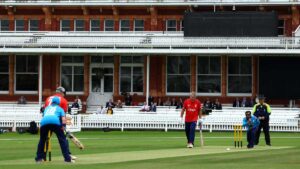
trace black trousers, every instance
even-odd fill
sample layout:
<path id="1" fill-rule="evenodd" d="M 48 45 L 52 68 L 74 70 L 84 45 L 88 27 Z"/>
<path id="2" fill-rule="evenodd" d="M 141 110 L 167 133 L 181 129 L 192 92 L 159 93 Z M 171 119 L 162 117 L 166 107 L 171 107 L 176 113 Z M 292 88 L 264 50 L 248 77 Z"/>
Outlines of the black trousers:
<path id="1" fill-rule="evenodd" d="M 260 120 L 260 123 L 256 133 L 255 141 L 255 145 L 258 145 L 261 131 L 262 127 L 263 129 L 263 130 L 265 137 L 266 144 L 269 145 L 271 144 L 270 141 L 269 125 L 269 121 Z"/>

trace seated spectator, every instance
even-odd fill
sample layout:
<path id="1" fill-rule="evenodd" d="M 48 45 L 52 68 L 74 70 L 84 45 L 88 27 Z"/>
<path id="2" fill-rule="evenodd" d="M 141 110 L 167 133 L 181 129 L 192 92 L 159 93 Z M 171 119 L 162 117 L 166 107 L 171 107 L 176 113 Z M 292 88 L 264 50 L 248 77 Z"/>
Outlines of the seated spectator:
<path id="1" fill-rule="evenodd" d="M 131 106 L 132 104 L 132 98 L 129 93 L 126 93 L 124 101 L 125 101 L 125 105 L 127 106 Z"/>
<path id="2" fill-rule="evenodd" d="M 106 108 L 110 107 L 113 108 L 115 107 L 115 103 L 113 103 L 112 99 L 108 99 L 110 100 L 106 103 Z"/>
<path id="3" fill-rule="evenodd" d="M 107 110 L 107 114 L 110 115 L 114 114 L 113 113 L 113 110 L 111 106 L 108 106 Z"/>
<path id="4" fill-rule="evenodd" d="M 233 107 L 241 107 L 240 104 L 241 106 L 239 98 L 236 98 L 233 103 Z"/>
<path id="5" fill-rule="evenodd" d="M 164 101 L 164 106 L 171 106 L 171 102 L 169 96 L 165 102 Z"/>
<path id="6" fill-rule="evenodd" d="M 158 106 L 163 106 L 164 104 L 161 99 L 160 97 L 159 97 L 156 104 Z"/>
<path id="7" fill-rule="evenodd" d="M 154 101 L 154 98 L 150 95 L 148 99 L 148 105 L 151 106 L 151 105 Z"/>
<path id="8" fill-rule="evenodd" d="M 249 103 L 246 98 L 247 97 L 243 97 L 243 100 L 241 102 L 241 107 L 249 107 Z"/>
<path id="9" fill-rule="evenodd" d="M 120 99 L 119 101 L 118 99 L 116 106 L 116 108 L 122 108 L 123 104 Z"/>
<path id="10" fill-rule="evenodd" d="M 252 99 L 251 97 L 249 103 L 248 107 L 252 107 L 256 104 L 255 99 L 253 96 Z"/>
<path id="11" fill-rule="evenodd" d="M 80 96 L 76 96 L 76 99 L 79 106 L 79 109 L 82 108 L 82 102 L 80 98 L 78 97 Z"/>
<path id="12" fill-rule="evenodd" d="M 27 102 L 24 96 L 21 96 L 18 101 L 18 104 L 27 104 Z"/>
<path id="13" fill-rule="evenodd" d="M 73 105 L 72 103 L 71 108 L 75 108 L 79 109 L 79 106 L 78 101 L 79 100 L 75 99 Z"/>
<path id="14" fill-rule="evenodd" d="M 183 105 L 183 101 L 182 98 L 179 98 L 179 101 L 176 107 L 176 109 L 182 109 Z"/>
<path id="15" fill-rule="evenodd" d="M 216 99 L 213 105 L 213 109 L 218 110 L 222 110 L 222 104 L 218 101 L 220 100 Z"/>
<path id="16" fill-rule="evenodd" d="M 152 112 L 156 112 L 157 108 L 157 104 L 152 102 L 151 104 L 150 111 Z"/>
<path id="17" fill-rule="evenodd" d="M 145 101 L 143 105 L 140 110 L 141 111 L 149 111 L 150 109 L 150 108 Z"/>
<path id="18" fill-rule="evenodd" d="M 176 106 L 177 108 L 177 104 L 178 104 L 175 98 L 173 98 L 172 97 L 171 106 Z"/>
<path id="19" fill-rule="evenodd" d="M 203 105 L 203 110 L 206 115 L 208 115 L 212 110 L 212 106 L 213 106 L 209 98 L 207 98 Z"/>
<path id="20" fill-rule="evenodd" d="M 105 114 L 107 112 L 106 107 L 105 109 L 102 105 L 98 108 L 97 109 L 96 114 Z"/>

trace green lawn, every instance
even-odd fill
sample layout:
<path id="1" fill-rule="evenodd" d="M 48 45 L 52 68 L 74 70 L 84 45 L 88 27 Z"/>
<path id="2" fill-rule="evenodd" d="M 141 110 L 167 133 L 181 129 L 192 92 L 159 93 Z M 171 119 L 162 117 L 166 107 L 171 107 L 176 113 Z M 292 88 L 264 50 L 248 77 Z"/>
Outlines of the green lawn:
<path id="1" fill-rule="evenodd" d="M 78 149 L 70 142 L 70 147 L 73 154 L 79 157 L 75 164 L 64 164 L 56 138 L 52 138 L 53 151 L 52 149 L 53 162 L 41 164 L 35 164 L 34 160 L 38 139 L 37 135 L 11 133 L 0 134 L 0 169 L 32 169 L 41 168 L 45 169 L 72 168 L 72 169 L 83 168 L 93 169 L 100 168 L 124 168 L 133 169 L 137 168 L 142 169 L 147 168 L 151 169 L 168 168 L 172 169 L 183 168 L 227 169 L 287 169 L 300 168 L 300 133 L 271 133 L 272 147 L 265 146 L 264 139 L 262 136 L 260 145 L 253 150 L 241 149 L 235 149 L 233 146 L 233 132 L 214 132 L 212 133 L 204 132 L 205 148 L 199 148 L 199 138 L 196 136 L 196 147 L 192 149 L 185 148 L 186 144 L 185 137 L 183 131 L 172 131 L 168 132 L 158 131 L 127 131 L 123 132 L 115 131 L 110 132 L 92 131 L 87 131 L 75 134 L 84 144 L 86 149 L 82 151 Z M 246 145 L 245 138 L 244 139 L 244 145 Z"/>

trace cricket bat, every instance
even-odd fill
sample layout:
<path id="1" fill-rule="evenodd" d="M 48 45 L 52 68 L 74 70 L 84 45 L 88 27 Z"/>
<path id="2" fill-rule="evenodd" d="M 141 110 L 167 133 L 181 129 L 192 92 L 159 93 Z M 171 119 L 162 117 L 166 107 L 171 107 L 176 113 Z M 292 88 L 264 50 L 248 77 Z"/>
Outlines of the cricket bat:
<path id="1" fill-rule="evenodd" d="M 202 131 L 202 123 L 199 123 L 199 128 L 200 140 L 200 144 L 202 148 L 204 145 L 204 143 Z"/>
<path id="2" fill-rule="evenodd" d="M 84 149 L 84 146 L 72 133 L 68 132 L 67 135 L 68 138 L 72 140 L 71 141 L 75 144 L 75 146 L 82 150 Z"/>

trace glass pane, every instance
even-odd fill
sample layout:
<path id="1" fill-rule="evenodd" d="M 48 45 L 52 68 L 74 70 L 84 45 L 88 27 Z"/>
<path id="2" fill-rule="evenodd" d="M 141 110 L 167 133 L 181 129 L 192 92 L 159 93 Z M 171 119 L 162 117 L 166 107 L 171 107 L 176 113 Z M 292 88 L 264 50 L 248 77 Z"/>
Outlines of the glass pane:
<path id="1" fill-rule="evenodd" d="M 19 91 L 37 91 L 38 89 L 38 75 L 36 74 L 16 74 L 16 90 Z"/>
<path id="2" fill-rule="evenodd" d="M 120 91 L 125 92 L 131 92 L 131 78 L 129 77 L 121 77 L 120 82 Z"/>
<path id="3" fill-rule="evenodd" d="M 209 57 L 198 57 L 198 63 L 197 67 L 198 71 L 198 74 L 209 74 Z"/>
<path id="4" fill-rule="evenodd" d="M 84 57 L 82 56 L 73 56 L 73 63 L 83 63 L 84 61 Z"/>
<path id="5" fill-rule="evenodd" d="M 27 56 L 28 61 L 27 65 L 28 63 L 28 67 L 27 72 L 38 72 L 39 57 L 35 56 Z"/>
<path id="6" fill-rule="evenodd" d="M 72 66 L 62 66 L 62 74 L 68 75 L 72 75 Z"/>
<path id="7" fill-rule="evenodd" d="M 29 21 L 30 25 L 30 31 L 39 31 L 39 20 L 31 20 Z"/>
<path id="8" fill-rule="evenodd" d="M 82 66 L 74 66 L 74 74 L 83 75 L 84 73 L 84 67 Z"/>
<path id="9" fill-rule="evenodd" d="M 143 75 L 143 67 L 133 67 L 133 75 Z"/>
<path id="10" fill-rule="evenodd" d="M 228 74 L 239 74 L 239 64 L 240 66 L 239 61 L 239 57 L 228 57 Z"/>
<path id="11" fill-rule="evenodd" d="M 198 76 L 198 82 L 197 91 L 201 93 L 220 93 L 221 91 L 221 76 Z"/>
<path id="12" fill-rule="evenodd" d="M 25 31 L 25 21 L 23 20 L 16 20 L 16 31 Z"/>
<path id="13" fill-rule="evenodd" d="M 113 76 L 104 76 L 104 92 L 113 92 Z"/>
<path id="14" fill-rule="evenodd" d="M 178 92 L 178 93 L 182 92 L 187 93 L 185 92 L 190 92 L 190 76 L 184 75 L 168 75 L 167 80 L 167 92 Z"/>
<path id="15" fill-rule="evenodd" d="M 1 26 L 0 24 L 1 30 L 2 31 L 9 31 L 9 20 L 1 20 Z"/>
<path id="16" fill-rule="evenodd" d="M 143 92 L 143 76 L 135 76 L 137 75 L 133 76 L 133 92 Z"/>
<path id="17" fill-rule="evenodd" d="M 121 63 L 132 63 L 132 56 L 121 56 Z"/>
<path id="18" fill-rule="evenodd" d="M 228 92 L 231 93 L 251 93 L 252 91 L 252 76 L 229 76 L 228 79 Z"/>
<path id="19" fill-rule="evenodd" d="M 136 31 L 144 31 L 144 20 L 134 20 L 135 30 Z"/>
<path id="20" fill-rule="evenodd" d="M 103 63 L 114 63 L 114 56 L 103 56 Z"/>
<path id="21" fill-rule="evenodd" d="M 84 85 L 84 76 L 82 75 L 74 75 L 74 82 L 73 87 L 74 85 L 74 91 L 73 89 L 74 93 L 76 91 L 81 91 L 79 92 L 83 91 Z"/>
<path id="22" fill-rule="evenodd" d="M 136 63 L 144 63 L 144 57 L 142 56 L 133 56 L 133 61 L 131 62 Z"/>
<path id="23" fill-rule="evenodd" d="M 101 92 L 101 79 L 99 79 L 99 77 L 95 75 L 93 75 L 92 78 L 92 92 Z"/>
<path id="24" fill-rule="evenodd" d="M 72 91 L 72 75 L 66 75 L 62 74 L 61 77 L 61 82 L 62 86 L 67 90 L 65 91 Z"/>
<path id="25" fill-rule="evenodd" d="M 189 56 L 185 56 L 183 57 L 179 57 L 179 73 L 182 74 L 189 74 L 190 72 L 190 58 Z"/>
<path id="26" fill-rule="evenodd" d="M 91 20 L 91 31 L 100 31 L 100 20 Z"/>
<path id="27" fill-rule="evenodd" d="M 75 27 L 76 25 L 75 30 L 78 31 L 84 31 L 84 20 L 75 20 Z"/>
<path id="28" fill-rule="evenodd" d="M 91 56 L 91 63 L 102 63 L 102 56 Z"/>
<path id="29" fill-rule="evenodd" d="M 72 63 L 72 56 L 62 56 L 62 63 Z"/>
<path id="30" fill-rule="evenodd" d="M 1 78 L 0 83 L 0 91 L 8 91 L 9 87 L 9 75 L 7 74 L 0 74 L 0 80 Z"/>
<path id="31" fill-rule="evenodd" d="M 121 67 L 121 76 L 131 76 L 131 67 Z"/>
<path id="32" fill-rule="evenodd" d="M 109 74 L 113 74 L 113 68 L 104 68 L 104 73 L 105 75 Z"/>
<path id="33" fill-rule="evenodd" d="M 170 74 L 176 74 L 180 73 L 178 71 L 178 57 L 168 56 L 167 59 L 167 73 Z"/>
<path id="34" fill-rule="evenodd" d="M 7 56 L 0 56 L 0 72 L 9 72 L 9 57 Z"/>
<path id="35" fill-rule="evenodd" d="M 124 31 L 129 31 L 130 29 L 130 24 L 129 20 L 121 20 L 120 23 L 121 29 L 119 30 Z"/>
<path id="36" fill-rule="evenodd" d="M 26 66 L 27 64 L 26 65 L 27 61 L 27 56 L 23 56 L 19 55 L 20 56 L 16 56 L 16 65 L 15 63 L 16 67 L 16 72 L 26 72 L 27 70 Z"/>
<path id="37" fill-rule="evenodd" d="M 210 74 L 221 74 L 221 57 L 210 57 Z"/>
<path id="38" fill-rule="evenodd" d="M 242 57 L 241 59 L 240 74 L 252 74 L 252 66 L 251 57 Z"/>
<path id="39" fill-rule="evenodd" d="M 71 26 L 70 28 L 71 21 L 69 20 L 61 20 L 61 30 L 64 31 L 71 31 Z"/>
<path id="40" fill-rule="evenodd" d="M 105 26 L 104 30 L 107 31 L 114 31 L 114 20 L 105 20 Z"/>

